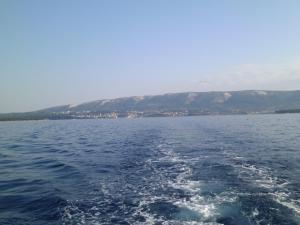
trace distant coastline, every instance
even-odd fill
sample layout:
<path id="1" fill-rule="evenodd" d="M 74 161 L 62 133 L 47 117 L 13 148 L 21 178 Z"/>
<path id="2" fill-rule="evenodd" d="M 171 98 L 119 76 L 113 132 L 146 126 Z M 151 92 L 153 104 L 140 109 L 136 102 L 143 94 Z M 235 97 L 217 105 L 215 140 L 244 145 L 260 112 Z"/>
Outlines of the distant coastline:
<path id="1" fill-rule="evenodd" d="M 295 113 L 300 113 L 300 109 L 288 109 L 284 110 L 278 110 L 274 112 L 278 114 Z"/>
<path id="2" fill-rule="evenodd" d="M 62 120 L 83 119 L 81 120 L 88 119 L 111 119 L 126 118 L 130 119 L 135 118 L 143 118 L 164 117 L 182 117 L 197 116 L 220 115 L 233 115 L 268 114 L 274 114 L 278 112 L 248 113 L 244 112 L 230 113 L 205 113 L 201 112 L 197 113 L 193 112 L 194 113 L 184 112 L 154 112 L 150 113 L 150 112 L 145 113 L 141 112 L 135 112 L 121 113 L 113 112 L 111 113 L 103 113 L 100 115 L 99 113 L 79 114 L 72 114 L 62 115 L 53 113 L 47 114 L 40 114 L 32 115 L 25 113 L 20 113 L 0 114 L 0 121 L 20 121 L 43 120 Z"/>
<path id="3" fill-rule="evenodd" d="M 267 114 L 300 113 L 300 91 L 277 91 L 255 90 L 247 90 L 244 91 L 208 92 L 192 92 L 178 93 L 150 96 L 139 96 L 100 100 L 74 105 L 66 105 L 49 108 L 31 112 L 19 113 L 12 113 L 0 114 L 0 121 L 37 120 L 50 120 L 73 119 L 105 119 L 128 118 L 153 117 L 173 117 L 190 116 L 213 115 L 231 115 L 254 114 Z"/>

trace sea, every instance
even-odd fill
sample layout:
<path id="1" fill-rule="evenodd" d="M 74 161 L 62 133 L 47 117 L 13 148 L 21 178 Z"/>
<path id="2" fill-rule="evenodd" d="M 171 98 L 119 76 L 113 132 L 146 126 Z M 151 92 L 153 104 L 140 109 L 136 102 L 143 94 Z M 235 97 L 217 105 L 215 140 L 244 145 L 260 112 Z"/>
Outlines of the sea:
<path id="1" fill-rule="evenodd" d="M 193 117 L 120 119 L 112 120 L 76 120 L 0 122 L 0 225 L 7 225 L 130 225 L 186 225 L 295 225 L 300 224 L 300 114 L 272 115 L 197 116 Z"/>

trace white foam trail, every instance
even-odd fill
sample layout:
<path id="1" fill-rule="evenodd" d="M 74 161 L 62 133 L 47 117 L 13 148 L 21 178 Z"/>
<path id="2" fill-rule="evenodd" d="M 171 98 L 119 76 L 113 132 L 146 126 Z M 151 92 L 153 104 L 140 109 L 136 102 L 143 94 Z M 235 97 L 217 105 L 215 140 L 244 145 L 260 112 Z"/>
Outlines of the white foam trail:
<path id="1" fill-rule="evenodd" d="M 300 210 L 299 201 L 292 199 L 290 199 L 289 195 L 290 195 L 289 193 L 281 192 L 274 192 L 276 193 L 272 193 L 273 199 L 278 203 L 285 206 L 290 209 L 291 209 L 300 216 Z"/>
<path id="2" fill-rule="evenodd" d="M 165 225 L 172 224 L 172 225 L 181 224 L 194 225 L 192 224 L 215 225 L 220 224 L 215 222 L 204 222 L 205 221 L 210 220 L 214 220 L 217 213 L 215 204 L 212 202 L 208 202 L 205 198 L 201 196 L 201 184 L 199 181 L 191 180 L 189 177 L 194 173 L 189 165 L 192 160 L 187 160 L 181 157 L 172 150 L 168 148 L 164 145 L 159 145 L 158 148 L 162 156 L 158 159 L 149 159 L 147 162 L 148 166 L 150 166 L 155 169 L 155 165 L 164 162 L 171 162 L 173 167 L 175 167 L 178 174 L 175 179 L 168 178 L 168 174 L 162 174 L 162 171 L 158 170 L 156 175 L 163 176 L 162 182 L 161 186 L 166 186 L 175 189 L 183 191 L 189 197 L 181 199 L 175 198 L 168 196 L 158 197 L 152 196 L 144 199 L 140 204 L 137 210 L 136 214 L 142 216 L 147 220 L 143 223 L 138 222 L 134 224 L 145 224 L 150 225 L 159 222 Z M 199 215 L 199 218 L 203 218 L 203 222 L 199 221 L 194 221 L 170 220 L 166 221 L 162 218 L 157 218 L 157 215 L 153 215 L 149 212 L 143 209 L 147 208 L 148 205 L 159 200 L 166 201 L 182 209 L 187 209 Z M 143 192 L 143 196 L 150 196 L 144 193 Z"/>
<path id="3" fill-rule="evenodd" d="M 231 154 L 227 153 L 227 156 L 240 163 L 233 164 L 238 172 L 240 177 L 245 180 L 253 182 L 258 186 L 266 189 L 269 192 L 265 194 L 271 196 L 272 196 L 273 200 L 282 205 L 292 210 L 300 217 L 300 205 L 297 199 L 292 199 L 291 193 L 286 186 L 290 183 L 288 181 L 283 179 L 279 179 L 278 177 L 274 176 L 269 168 L 260 168 L 255 165 L 250 164 L 243 161 L 243 157 L 241 157 Z"/>
<path id="4" fill-rule="evenodd" d="M 180 169 L 181 169 L 181 174 L 180 172 L 175 181 L 169 181 L 169 185 L 174 188 L 182 190 L 191 196 L 188 200 L 186 199 L 182 199 L 174 201 L 173 204 L 178 206 L 187 208 L 195 212 L 199 213 L 202 217 L 206 218 L 211 218 L 216 215 L 216 208 L 214 204 L 206 202 L 204 198 L 200 196 L 200 192 L 201 182 L 197 181 L 190 180 L 189 178 L 192 174 L 192 170 L 184 159 L 180 158 L 177 154 L 172 151 L 162 147 L 162 151 L 166 154 L 166 159 L 175 162 L 180 162 L 183 164 Z"/>

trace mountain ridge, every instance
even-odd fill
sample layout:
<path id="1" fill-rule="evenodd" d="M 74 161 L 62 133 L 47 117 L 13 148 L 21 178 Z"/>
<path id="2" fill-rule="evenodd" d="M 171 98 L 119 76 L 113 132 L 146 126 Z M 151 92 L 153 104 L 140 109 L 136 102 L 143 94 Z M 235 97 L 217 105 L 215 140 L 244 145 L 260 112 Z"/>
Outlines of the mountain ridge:
<path id="1" fill-rule="evenodd" d="M 279 112 L 283 110 L 289 110 L 300 109 L 300 90 L 287 91 L 253 90 L 245 90 L 241 91 L 226 91 L 194 92 L 168 93 L 160 95 L 151 95 L 124 97 L 112 99 L 105 99 L 86 102 L 79 104 L 71 104 L 52 107 L 25 113 L 16 113 L 0 114 L 0 120 L 43 119 L 72 119 L 76 118 L 80 119 L 95 118 L 140 117 L 163 116 L 180 116 L 199 115 L 222 114 L 235 114 L 270 113 Z"/>

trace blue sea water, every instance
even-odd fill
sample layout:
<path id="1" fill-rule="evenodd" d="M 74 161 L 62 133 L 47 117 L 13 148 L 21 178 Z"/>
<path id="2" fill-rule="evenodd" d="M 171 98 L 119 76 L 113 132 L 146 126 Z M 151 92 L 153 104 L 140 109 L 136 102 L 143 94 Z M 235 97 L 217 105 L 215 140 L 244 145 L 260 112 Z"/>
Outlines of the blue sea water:
<path id="1" fill-rule="evenodd" d="M 0 225 L 52 225 L 57 224 L 72 225 L 86 224 L 90 225 L 103 224 L 164 224 L 249 225 L 253 224 L 268 225 L 291 225 L 300 224 L 300 114 L 289 115 L 208 116 L 197 117 L 100 120 L 31 121 L 17 122 L 0 122 Z"/>

